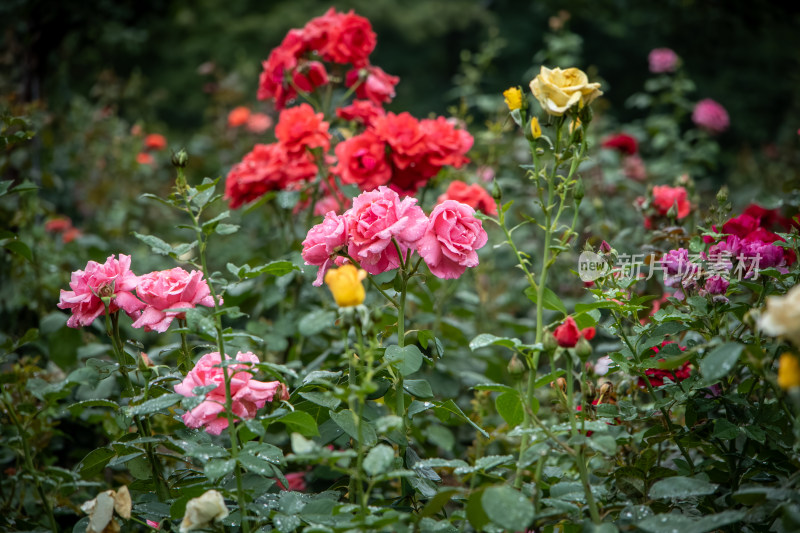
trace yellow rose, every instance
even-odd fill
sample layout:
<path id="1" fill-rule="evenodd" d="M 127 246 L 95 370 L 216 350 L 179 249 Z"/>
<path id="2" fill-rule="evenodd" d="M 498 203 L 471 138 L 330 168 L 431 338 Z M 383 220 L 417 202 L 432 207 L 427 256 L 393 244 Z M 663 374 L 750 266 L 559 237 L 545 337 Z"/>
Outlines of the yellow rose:
<path id="1" fill-rule="evenodd" d="M 796 346 L 800 346 L 800 285 L 796 285 L 783 296 L 771 296 L 766 298 L 766 308 L 761 315 L 758 322 L 759 329 L 767 335 L 783 337 L 793 342 Z"/>
<path id="2" fill-rule="evenodd" d="M 329 287 L 338 306 L 341 307 L 348 307 L 360 305 L 365 300 L 365 291 L 361 282 L 366 278 L 367 273 L 363 270 L 358 269 L 353 265 L 348 263 L 337 269 L 331 269 L 326 274 L 324 280 Z"/>
<path id="3" fill-rule="evenodd" d="M 532 117 L 530 125 L 531 127 L 531 134 L 533 139 L 538 139 L 542 134 L 540 123 L 536 117 Z"/>
<path id="4" fill-rule="evenodd" d="M 577 68 L 569 68 L 563 71 L 559 68 L 551 69 L 542 66 L 540 73 L 530 82 L 530 87 L 533 94 L 547 113 L 556 116 L 562 116 L 565 112 L 576 104 L 581 107 L 590 103 L 602 94 L 599 83 L 589 83 L 586 74 Z"/>
<path id="5" fill-rule="evenodd" d="M 796 387 L 800 387 L 800 362 L 797 357 L 796 357 L 790 353 L 785 353 L 780 356 L 777 380 L 779 386 L 784 389 L 788 389 Z"/>
<path id="6" fill-rule="evenodd" d="M 505 97 L 505 102 L 509 109 L 509 111 L 513 111 L 522 108 L 522 93 L 520 89 L 516 87 L 512 87 L 503 92 L 504 99 Z"/>

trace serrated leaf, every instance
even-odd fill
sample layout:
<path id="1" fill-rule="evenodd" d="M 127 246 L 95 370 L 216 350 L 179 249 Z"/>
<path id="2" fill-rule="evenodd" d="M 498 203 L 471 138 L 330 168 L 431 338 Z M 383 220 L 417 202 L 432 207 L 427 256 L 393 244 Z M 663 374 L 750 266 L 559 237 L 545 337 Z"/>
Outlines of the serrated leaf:
<path id="1" fill-rule="evenodd" d="M 455 415 L 468 423 L 481 433 L 484 437 L 489 438 L 489 434 L 468 417 L 464 413 L 452 399 L 442 402 L 433 402 L 436 408 L 444 410 Z"/>
<path id="2" fill-rule="evenodd" d="M 694 479 L 681 476 L 676 476 L 663 479 L 658 481 L 650 488 L 649 495 L 651 499 L 686 499 L 684 498 L 713 494 L 718 485 L 709 483 L 705 480 L 694 478 Z"/>
<path id="3" fill-rule="evenodd" d="M 426 380 L 420 379 L 418 380 L 405 380 L 403 386 L 404 389 L 410 394 L 418 398 L 425 399 L 433 398 L 433 392 L 430 383 Z"/>
<path id="4" fill-rule="evenodd" d="M 275 475 L 275 471 L 272 464 L 264 459 L 253 455 L 244 450 L 238 455 L 237 459 L 244 469 L 263 476 L 268 477 Z"/>
<path id="5" fill-rule="evenodd" d="M 361 419 L 361 439 L 359 439 L 359 429 L 357 424 L 358 416 L 352 410 L 346 409 L 338 412 L 329 411 L 330 417 L 334 422 L 338 426 L 351 437 L 356 440 L 360 440 L 364 446 L 371 447 L 377 443 L 377 435 L 371 425 L 365 420 Z"/>
<path id="6" fill-rule="evenodd" d="M 700 371 L 705 380 L 710 383 L 718 380 L 728 375 L 735 366 L 745 345 L 734 342 L 729 342 L 718 347 L 703 358 L 700 362 Z"/>
<path id="7" fill-rule="evenodd" d="M 17 238 L 11 240 L 6 240 L 0 241 L 0 245 L 9 250 L 22 257 L 28 261 L 32 263 L 34 262 L 33 254 L 28 246 L 22 241 Z"/>
<path id="8" fill-rule="evenodd" d="M 524 408 L 518 391 L 509 391 L 498 395 L 495 401 L 495 405 L 498 412 L 506 422 L 510 428 L 514 428 L 522 423 L 524 419 Z"/>
<path id="9" fill-rule="evenodd" d="M 321 392 L 312 392 L 301 392 L 297 394 L 303 398 L 313 403 L 329 409 L 335 409 L 342 401 L 330 394 L 326 394 Z"/>
<path id="10" fill-rule="evenodd" d="M 130 416 L 148 414 L 154 413 L 171 406 L 181 401 L 185 397 L 176 393 L 169 393 L 150 400 L 145 401 L 141 404 L 128 407 L 127 411 Z"/>
<path id="11" fill-rule="evenodd" d="M 113 450 L 104 447 L 95 449 L 85 456 L 83 460 L 78 464 L 77 469 L 80 473 L 82 477 L 87 478 L 94 476 L 104 469 L 107 464 L 115 454 Z"/>
<path id="12" fill-rule="evenodd" d="M 173 251 L 172 246 L 156 236 L 150 235 L 144 235 L 137 232 L 133 232 L 134 236 L 144 243 L 148 245 L 154 253 L 161 255 L 169 256 Z"/>
<path id="13" fill-rule="evenodd" d="M 204 471 L 207 478 L 212 481 L 216 481 L 233 472 L 236 462 L 234 459 L 226 459 L 212 458 L 204 465 Z"/>
<path id="14" fill-rule="evenodd" d="M 414 373 L 422 366 L 423 356 L 417 345 L 409 345 L 402 347 L 395 345 L 391 345 L 386 348 L 384 357 L 386 361 L 390 362 L 404 376 Z"/>
<path id="15" fill-rule="evenodd" d="M 295 410 L 297 411 L 290 412 L 277 420 L 277 421 L 285 424 L 290 432 L 296 432 L 306 437 L 318 436 L 319 432 L 316 421 L 314 419 L 311 415 L 305 412 Z"/>
<path id="16" fill-rule="evenodd" d="M 365 472 L 369 475 L 373 477 L 389 470 L 394 461 L 394 449 L 389 446 L 383 444 L 379 444 L 371 449 L 363 461 L 363 467 Z"/>
<path id="17" fill-rule="evenodd" d="M 498 384 L 481 384 L 473 386 L 473 390 L 483 391 L 504 392 L 516 392 L 516 389 L 506 385 Z"/>
<path id="18" fill-rule="evenodd" d="M 565 305 L 551 289 L 544 287 L 542 306 L 546 309 L 562 312 L 561 313 L 566 316 L 568 314 Z M 528 287 L 524 292 L 527 297 L 534 303 L 537 303 L 538 293 L 534 287 Z"/>
<path id="19" fill-rule="evenodd" d="M 518 491 L 507 485 L 488 487 L 482 495 L 481 500 L 484 512 L 493 523 L 507 530 L 514 531 L 526 530 L 534 518 L 534 508 L 531 500 Z"/>
<path id="20" fill-rule="evenodd" d="M 711 531 L 720 530 L 725 526 L 741 521 L 747 513 L 743 510 L 728 510 L 717 514 L 709 515 L 699 519 L 692 518 L 678 514 L 663 514 L 652 516 L 636 523 L 636 527 L 648 533 L 673 533 L 677 531 L 681 533 L 706 533 Z"/>
<path id="21" fill-rule="evenodd" d="M 498 337 L 494 335 L 486 333 L 478 335 L 470 341 L 469 346 L 472 351 L 491 345 L 499 345 L 512 349 L 514 349 L 522 344 L 520 340 L 516 338 Z"/>

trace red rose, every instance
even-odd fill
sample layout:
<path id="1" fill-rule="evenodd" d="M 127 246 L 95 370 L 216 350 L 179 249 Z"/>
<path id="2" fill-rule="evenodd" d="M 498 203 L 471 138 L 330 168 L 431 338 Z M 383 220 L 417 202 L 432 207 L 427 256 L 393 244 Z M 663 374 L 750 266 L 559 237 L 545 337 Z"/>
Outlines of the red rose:
<path id="1" fill-rule="evenodd" d="M 317 61 L 311 61 L 306 63 L 296 70 L 293 75 L 293 82 L 296 87 L 305 92 L 311 92 L 318 87 L 327 84 L 329 80 L 327 72 L 323 64 Z"/>
<path id="2" fill-rule="evenodd" d="M 467 185 L 464 181 L 454 180 L 450 184 L 446 192 L 438 198 L 437 203 L 441 203 L 446 200 L 454 200 L 468 205 L 489 215 L 497 215 L 497 206 L 495 201 L 484 188 L 477 184 Z"/>
<path id="3" fill-rule="evenodd" d="M 321 49 L 322 57 L 331 61 L 343 64 L 350 63 L 358 67 L 367 65 L 367 58 L 375 48 L 377 39 L 369 21 L 365 18 L 355 14 L 352 10 L 348 13 L 340 13 L 332 14 L 330 10 L 326 15 L 329 19 L 329 25 L 327 29 L 327 41 Z"/>
<path id="4" fill-rule="evenodd" d="M 144 145 L 146 149 L 159 151 L 167 147 L 167 142 L 164 136 L 160 134 L 150 134 L 145 137 L 144 141 Z"/>
<path id="5" fill-rule="evenodd" d="M 645 373 L 652 387 L 659 387 L 664 385 L 664 379 L 668 378 L 674 382 L 679 382 L 689 377 L 691 373 L 691 368 L 688 360 L 679 367 L 673 370 L 669 370 L 654 368 L 646 369 Z M 645 388 L 646 384 L 643 378 L 639 378 L 638 384 L 640 388 Z M 650 357 L 654 357 L 659 351 L 659 347 L 653 347 Z M 663 341 L 661 347 L 675 343 L 672 341 Z M 685 351 L 686 347 L 679 347 L 681 351 Z M 658 361 L 664 361 L 663 358 Z"/>
<path id="6" fill-rule="evenodd" d="M 367 126 L 371 126 L 377 118 L 386 115 L 383 108 L 369 100 L 355 100 L 348 106 L 336 109 L 337 116 L 345 120 L 350 120 L 359 122 Z"/>
<path id="7" fill-rule="evenodd" d="M 288 101 L 296 97 L 296 91 L 286 83 L 286 74 L 292 72 L 298 64 L 298 59 L 306 48 L 302 32 L 298 30 L 290 30 L 280 45 L 272 50 L 267 60 L 262 63 L 263 69 L 259 79 L 259 87 L 257 95 L 260 100 L 275 99 L 275 109 L 283 109 Z"/>
<path id="8" fill-rule="evenodd" d="M 321 147 L 326 153 L 329 148 L 330 135 L 328 132 L 329 124 L 323 120 L 323 113 L 315 113 L 313 108 L 307 102 L 295 107 L 284 109 L 280 114 L 278 123 L 275 129 L 276 136 L 289 152 L 298 152 L 303 151 L 307 148 L 311 149 Z"/>
<path id="9" fill-rule="evenodd" d="M 688 194 L 685 187 L 653 186 L 653 197 L 652 204 L 660 215 L 665 216 L 673 205 L 677 205 L 677 219 L 681 219 L 685 217 L 689 214 L 691 206 L 687 198 Z"/>
<path id="10" fill-rule="evenodd" d="M 576 346 L 581 336 L 588 341 L 595 337 L 595 327 L 589 327 L 579 330 L 573 317 L 568 316 L 563 323 L 554 330 L 553 334 L 558 342 L 559 346 L 566 348 L 571 348 Z"/>
<path id="11" fill-rule="evenodd" d="M 397 115 L 391 112 L 375 120 L 374 129 L 377 136 L 391 147 L 391 160 L 398 169 L 405 169 L 420 162 L 426 151 L 424 132 L 420 129 L 420 122 L 406 111 Z"/>
<path id="12" fill-rule="evenodd" d="M 372 190 L 387 183 L 392 178 L 392 169 L 386 158 L 386 144 L 370 131 L 367 131 L 338 144 L 334 149 L 339 163 L 330 171 L 334 174 L 338 175 L 344 184 L 357 184 L 361 190 L 366 191 Z"/>
<path id="13" fill-rule="evenodd" d="M 626 155 L 635 155 L 638 151 L 638 144 L 635 138 L 629 135 L 621 133 L 608 138 L 602 143 L 602 147 L 616 150 Z"/>
<path id="14" fill-rule="evenodd" d="M 356 88 L 355 93 L 358 98 L 370 100 L 376 104 L 388 103 L 395 97 L 395 87 L 399 81 L 399 77 L 390 75 L 377 66 L 368 66 L 361 69 L 355 69 L 351 70 L 347 73 L 345 83 L 347 87 L 351 87 L 357 83 L 363 70 L 366 76 Z"/>
<path id="15" fill-rule="evenodd" d="M 466 130 L 457 128 L 447 119 L 441 116 L 435 119 L 425 119 L 420 122 L 420 128 L 426 136 L 425 141 L 428 153 L 426 159 L 430 165 L 439 167 L 447 165 L 458 168 L 470 161 L 465 155 L 473 145 L 474 139 Z"/>

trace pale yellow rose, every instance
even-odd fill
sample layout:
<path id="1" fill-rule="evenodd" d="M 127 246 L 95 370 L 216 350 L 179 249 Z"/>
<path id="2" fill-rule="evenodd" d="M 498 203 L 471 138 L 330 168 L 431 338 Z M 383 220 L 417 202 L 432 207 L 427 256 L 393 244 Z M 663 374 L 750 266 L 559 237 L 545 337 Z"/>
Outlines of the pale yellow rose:
<path id="1" fill-rule="evenodd" d="M 198 529 L 206 528 L 213 522 L 217 522 L 227 517 L 229 513 L 224 501 L 222 494 L 215 490 L 210 490 L 196 498 L 190 499 L 187 503 L 184 517 L 180 525 L 180 533 L 186 533 Z"/>
<path id="2" fill-rule="evenodd" d="M 121 527 L 113 517 L 114 510 L 123 518 L 130 519 L 131 515 L 132 504 L 129 491 L 126 486 L 122 486 L 118 491 L 108 490 L 97 495 L 97 497 L 82 504 L 81 509 L 88 514 L 90 519 L 86 531 L 88 533 L 118 533 Z"/>
<path id="3" fill-rule="evenodd" d="M 771 296 L 766 298 L 766 308 L 759 319 L 758 324 L 760 330 L 768 335 L 783 337 L 800 347 L 800 285 L 795 285 L 785 296 Z"/>
<path id="4" fill-rule="evenodd" d="M 577 104 L 580 108 L 590 103 L 602 94 L 599 83 L 589 83 L 587 75 L 577 68 L 569 68 L 562 71 L 560 68 L 550 69 L 542 66 L 540 73 L 530 83 L 531 91 L 542 107 L 549 115 L 561 116 L 568 110 Z"/>

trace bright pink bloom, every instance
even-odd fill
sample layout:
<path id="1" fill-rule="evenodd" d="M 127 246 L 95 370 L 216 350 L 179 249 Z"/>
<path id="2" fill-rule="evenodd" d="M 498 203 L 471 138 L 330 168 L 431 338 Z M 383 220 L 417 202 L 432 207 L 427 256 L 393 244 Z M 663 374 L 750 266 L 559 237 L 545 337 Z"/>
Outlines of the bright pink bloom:
<path id="1" fill-rule="evenodd" d="M 674 51 L 668 48 L 655 48 L 649 54 L 648 59 L 650 72 L 655 73 L 662 73 L 673 72 L 676 70 L 678 63 L 678 56 Z"/>
<path id="2" fill-rule="evenodd" d="M 424 234 L 428 225 L 428 220 L 421 208 L 417 206 L 415 198 L 407 197 L 401 201 L 397 193 L 383 186 L 375 190 L 363 193 L 353 200 L 353 207 L 344 214 L 347 220 L 350 237 L 348 248 L 349 255 L 359 262 L 363 269 L 374 275 L 397 268 L 400 263 L 398 253 L 392 241 L 395 240 L 404 255 L 409 248 L 414 248 L 417 242 Z"/>
<path id="3" fill-rule="evenodd" d="M 158 522 L 147 519 L 146 522 L 147 525 L 152 528 L 156 530 L 159 530 L 160 528 L 160 523 Z"/>
<path id="4" fill-rule="evenodd" d="M 137 320 L 131 326 L 135 328 L 145 327 L 145 331 L 165 332 L 174 318 L 185 319 L 185 312 L 167 311 L 171 309 L 190 309 L 200 305 L 213 308 L 214 302 L 207 283 L 204 279 L 201 271 L 195 270 L 190 273 L 179 267 L 173 269 L 153 272 L 140 277 L 136 292 L 140 299 L 147 305 Z M 221 298 L 218 303 L 223 303 Z"/>
<path id="5" fill-rule="evenodd" d="M 272 126 L 273 122 L 272 118 L 268 115 L 263 113 L 252 113 L 248 119 L 245 126 L 247 130 L 253 133 L 260 134 L 265 132 Z"/>
<path id="6" fill-rule="evenodd" d="M 468 185 L 464 182 L 459 180 L 455 180 L 450 183 L 445 193 L 438 197 L 437 203 L 441 203 L 447 200 L 454 200 L 465 204 L 488 215 L 497 215 L 497 203 L 492 197 L 484 188 L 477 184 Z"/>
<path id="7" fill-rule="evenodd" d="M 665 216 L 673 205 L 677 205 L 677 219 L 681 219 L 687 216 L 690 212 L 691 206 L 687 198 L 688 194 L 685 187 L 653 186 L 653 197 L 652 204 L 660 215 Z"/>
<path id="8" fill-rule="evenodd" d="M 424 234 L 417 244 L 417 250 L 435 276 L 445 279 L 454 279 L 460 277 L 468 267 L 475 267 L 480 262 L 476 251 L 486 244 L 488 237 L 480 221 L 474 217 L 474 209 L 468 205 L 452 200 L 447 200 L 434 207 Z"/>
<path id="9" fill-rule="evenodd" d="M 314 109 L 306 102 L 297 106 L 283 110 L 280 114 L 278 122 L 275 128 L 275 134 L 280 143 L 284 145 L 285 149 L 290 152 L 298 152 L 320 147 L 325 151 L 329 149 L 330 136 L 328 132 L 329 124 L 325 122 L 323 113 L 315 113 Z"/>
<path id="10" fill-rule="evenodd" d="M 302 257 L 307 265 L 315 265 L 319 266 L 317 277 L 313 285 L 321 286 L 326 272 L 332 265 L 337 252 L 345 249 L 348 242 L 348 221 L 345 216 L 337 215 L 332 211 L 326 214 L 322 223 L 316 225 L 310 229 L 303 243 Z"/>
<path id="11" fill-rule="evenodd" d="M 395 96 L 395 87 L 399 81 L 399 77 L 390 75 L 377 66 L 368 66 L 361 69 L 353 69 L 346 74 L 345 83 L 348 88 L 354 86 L 363 76 L 363 81 L 357 86 L 355 92 L 357 97 L 361 99 L 367 99 L 378 105 L 385 103 L 389 103 Z"/>
<path id="12" fill-rule="evenodd" d="M 193 388 L 216 384 L 216 388 L 207 393 L 205 399 L 201 404 L 184 414 L 182 418 L 187 427 L 194 428 L 204 427 L 205 431 L 218 436 L 228 425 L 228 420 L 225 414 L 225 381 L 219 352 L 213 352 L 203 355 L 182 382 L 174 387 L 175 392 L 187 397 L 195 396 Z M 258 357 L 250 352 L 239 352 L 235 359 L 245 364 L 232 364 L 226 368 L 230 376 L 230 391 L 233 402 L 232 411 L 240 419 L 251 419 L 255 417 L 257 410 L 276 397 L 286 400 L 289 396 L 284 384 L 278 381 L 264 382 L 254 380 L 250 370 L 251 365 L 259 362 Z"/>
<path id="13" fill-rule="evenodd" d="M 144 145 L 146 149 L 159 151 L 167 147 L 167 143 L 166 138 L 160 134 L 150 134 L 145 137 L 144 141 Z"/>
<path id="14" fill-rule="evenodd" d="M 616 150 L 621 153 L 627 155 L 635 155 L 638 151 L 638 143 L 636 139 L 628 134 L 621 133 L 612 136 L 603 141 L 602 147 Z"/>
<path id="15" fill-rule="evenodd" d="M 730 123 L 729 116 L 725 108 L 715 101 L 711 99 L 703 99 L 696 104 L 692 114 L 692 121 L 699 127 L 713 134 L 723 133 L 728 128 Z"/>
<path id="16" fill-rule="evenodd" d="M 114 313 L 121 309 L 134 319 L 145 305 L 132 294 L 140 278 L 130 270 L 131 256 L 120 254 L 118 261 L 112 254 L 103 265 L 91 260 L 87 264 L 85 270 L 79 270 L 72 273 L 70 284 L 71 291 L 61 290 L 58 309 L 72 309 L 72 315 L 67 322 L 67 326 L 74 328 L 90 325 L 96 318 L 104 314 L 105 306 L 100 297 L 110 297 L 109 312 Z"/>
<path id="17" fill-rule="evenodd" d="M 386 144 L 373 133 L 368 130 L 363 133 L 340 143 L 336 146 L 335 151 L 339 163 L 331 169 L 332 173 L 339 176 L 343 184 L 357 184 L 361 190 L 368 191 L 388 183 L 392 176 L 392 169 L 386 157 Z"/>
<path id="18" fill-rule="evenodd" d="M 345 120 L 356 121 L 361 123 L 367 126 L 371 126 L 376 119 L 386 114 L 383 108 L 369 100 L 355 100 L 348 106 L 336 109 L 337 116 Z"/>

